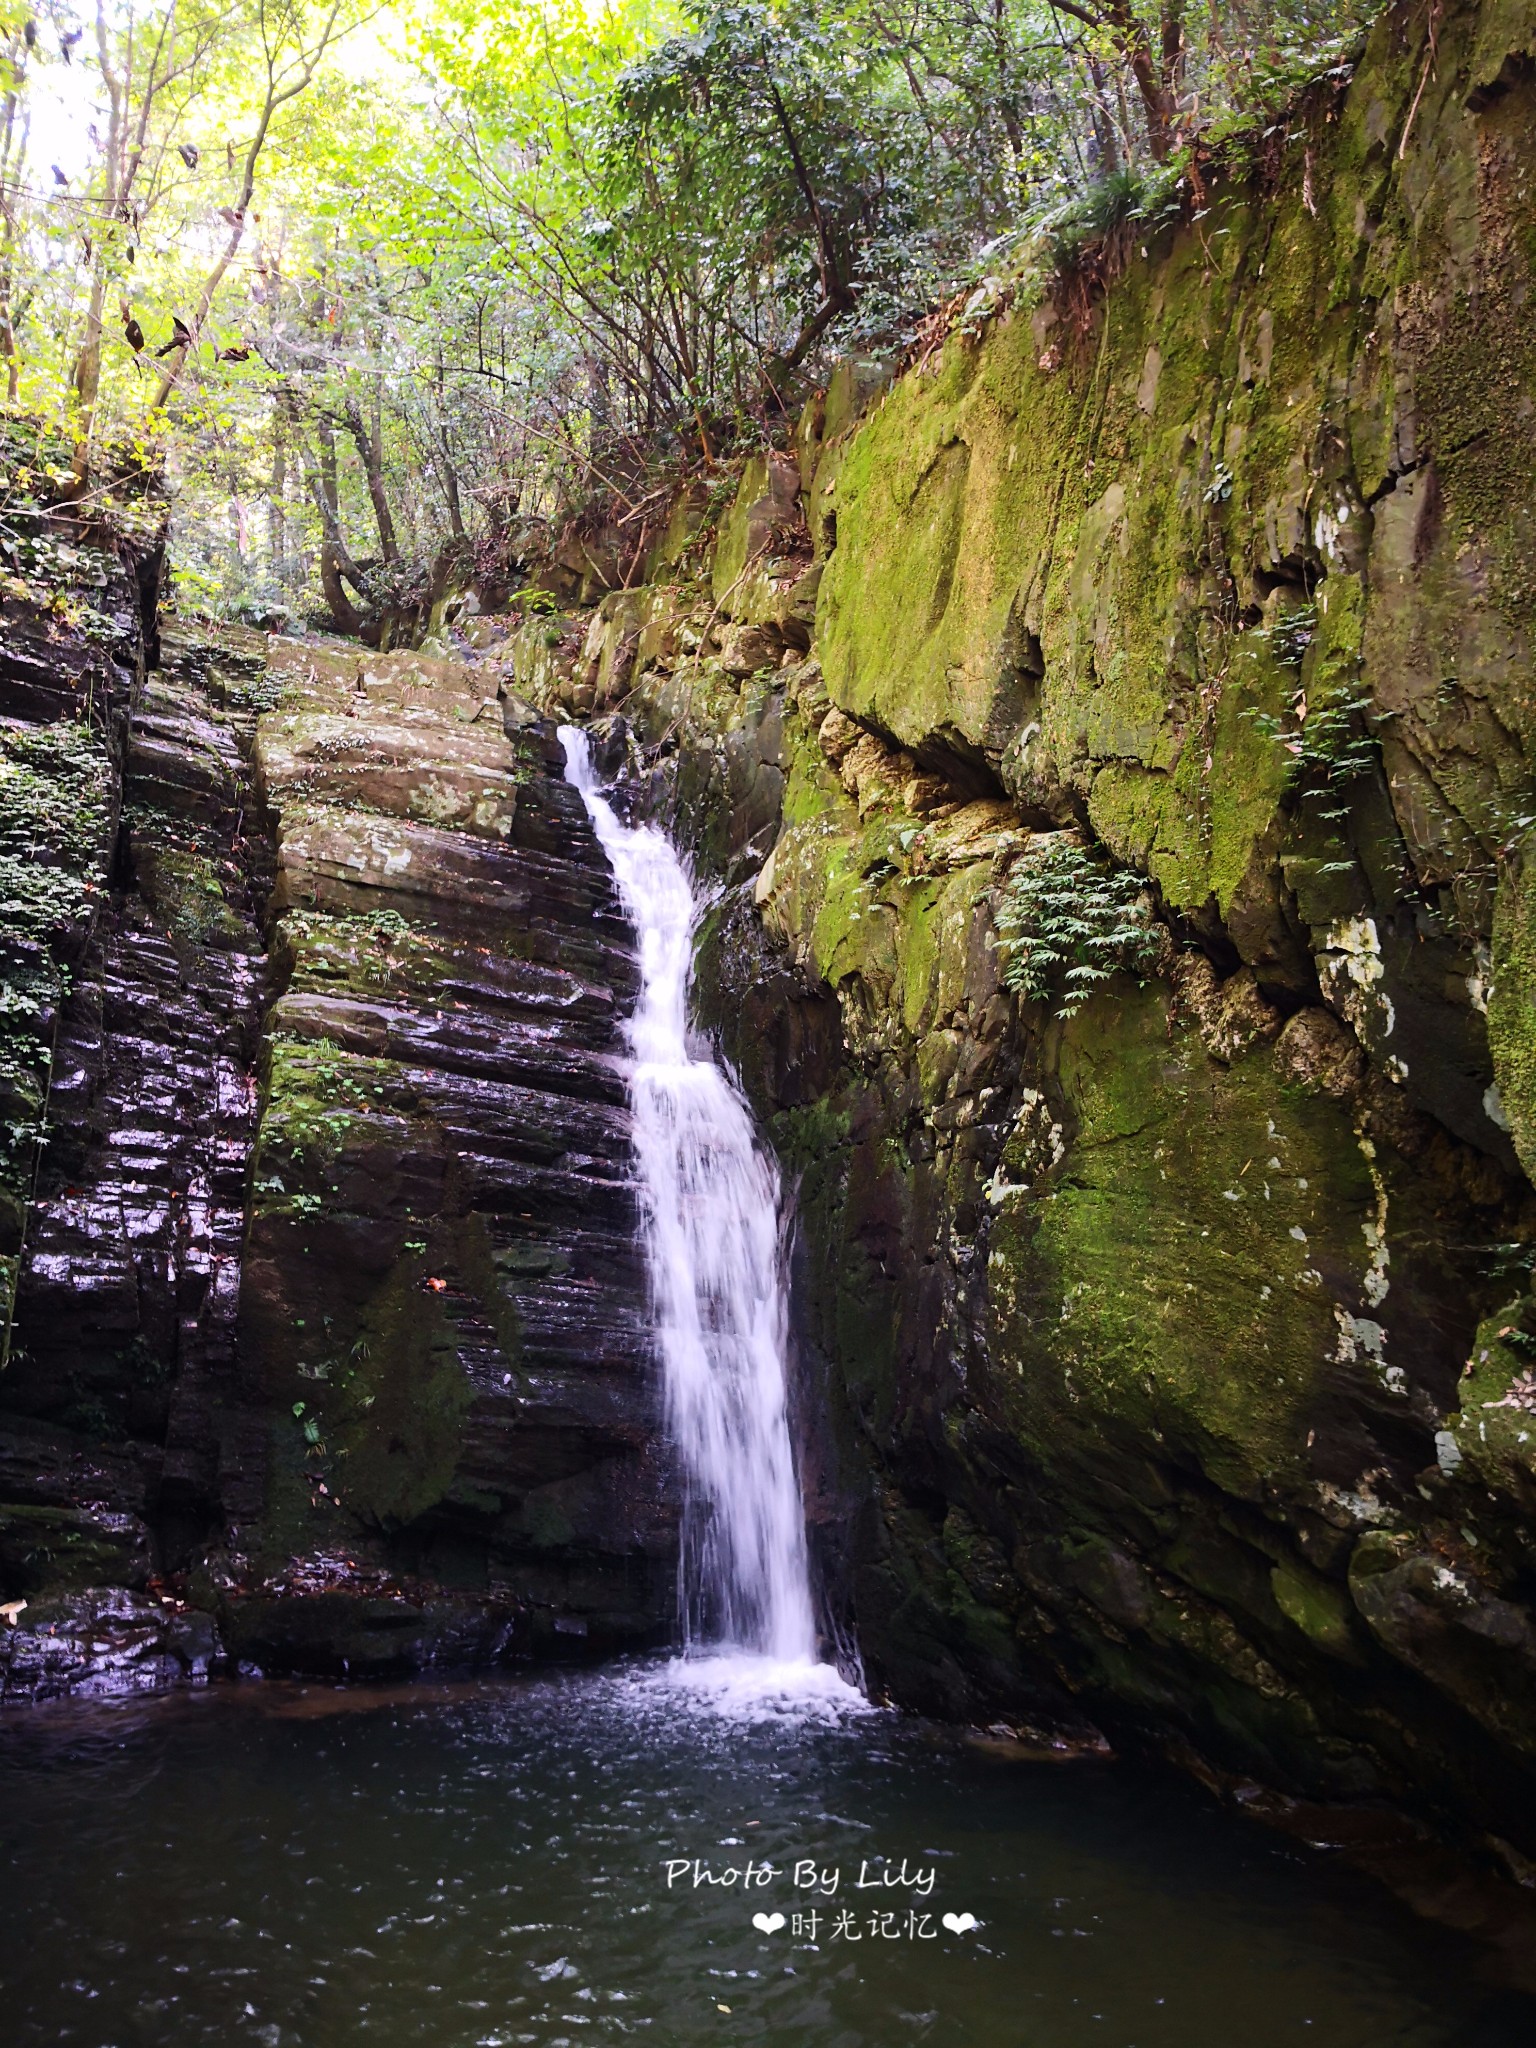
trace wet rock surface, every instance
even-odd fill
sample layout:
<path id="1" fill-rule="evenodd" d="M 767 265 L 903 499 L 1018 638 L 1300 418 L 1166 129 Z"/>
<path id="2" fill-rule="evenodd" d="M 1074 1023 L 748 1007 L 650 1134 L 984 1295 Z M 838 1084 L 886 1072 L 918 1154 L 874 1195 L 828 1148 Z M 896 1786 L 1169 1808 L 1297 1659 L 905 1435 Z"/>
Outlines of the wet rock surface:
<path id="1" fill-rule="evenodd" d="M 496 677 L 456 666 L 167 629 L 147 642 L 137 558 L 106 559 L 116 638 L 92 648 L 19 611 L 6 644 L 0 711 L 20 737 L 80 730 L 101 760 L 95 838 L 74 850 L 76 923 L 53 937 L 64 964 L 35 1092 L 47 1139 L 16 1162 L 9 1199 L 17 1288 L 0 1396 L 0 1591 L 27 1604 L 0 1637 L 0 1695 L 158 1686 L 226 1666 L 372 1672 L 657 1639 L 670 1628 L 676 1513 L 657 1425 L 633 1213 L 619 1028 L 635 983 L 628 933 L 550 728 L 502 697 Z"/>
<path id="2" fill-rule="evenodd" d="M 138 1520 L 145 1577 L 151 1556 L 179 1570 L 220 1515 L 223 1494 L 238 1472 L 248 1424 L 234 1354 L 248 1162 L 256 1121 L 254 1071 L 266 960 L 260 924 L 266 844 L 250 813 L 248 755 L 255 718 L 227 703 L 230 680 L 166 637 L 163 668 L 134 679 L 110 712 L 124 734 L 119 829 L 102 872 L 101 906 L 58 1015 L 48 1101 L 49 1135 L 36 1178 L 18 1287 L 11 1357 L 0 1390 L 12 1470 L 36 1456 L 33 1437 L 10 1434 L 23 1421 L 50 1433 L 50 1462 L 19 1482 L 23 1501 L 82 1483 L 54 1475 L 90 1467 L 94 1478 L 71 1497 Z M 51 1548 L 40 1540 L 34 1556 L 46 1582 Z"/>
<path id="3" fill-rule="evenodd" d="M 34 1603 L 0 1639 L 0 1702 L 11 1703 L 74 1696 L 103 1698 L 159 1690 L 174 1684 L 205 1682 L 223 1650 L 212 1616 L 168 1597 L 158 1599 L 145 1593 L 96 1586 L 73 1593 L 57 1593 Z"/>
<path id="4" fill-rule="evenodd" d="M 169 640 L 154 673 L 160 545 L 142 520 L 127 533 L 66 526 L 50 560 L 73 576 L 72 605 L 9 604 L 0 679 L 6 836 L 25 840 L 32 885 L 11 883 L 4 970 L 13 1016 L 33 998 L 30 1047 L 12 1027 L 6 1077 L 36 1107 L 9 1127 L 5 1198 L 15 1203 L 5 1369 L 0 1378 L 0 1568 L 7 1596 L 28 1603 L 0 1641 L 6 1697 L 85 1686 L 141 1686 L 208 1665 L 208 1654 L 182 1656 L 143 1590 L 158 1571 L 186 1568 L 218 1518 L 246 1436 L 233 1342 L 265 951 L 258 923 L 265 845 L 249 816 L 248 750 L 254 719 L 231 679 Z M 99 1591 L 102 1628 L 90 1624 Z"/>
<path id="5" fill-rule="evenodd" d="M 636 987 L 630 936 L 551 727 L 502 694 L 495 673 L 409 655 L 370 657 L 275 646 L 267 672 L 280 696 L 257 735 L 257 778 L 276 833 L 275 929 L 283 988 L 271 1010 L 242 1305 L 241 1363 L 271 1403 L 270 1481 L 263 1519 L 232 1534 L 227 1570 L 246 1584 L 286 1556 L 335 1547 L 338 1522 L 353 1557 L 487 1603 L 485 1628 L 518 1647 L 651 1642 L 671 1627 L 676 1512 L 657 1417 L 630 1167 L 620 1029 Z M 445 1645 L 479 1629 L 455 1609 L 425 1629 Z M 275 1609 L 262 1640 L 282 1634 Z"/>

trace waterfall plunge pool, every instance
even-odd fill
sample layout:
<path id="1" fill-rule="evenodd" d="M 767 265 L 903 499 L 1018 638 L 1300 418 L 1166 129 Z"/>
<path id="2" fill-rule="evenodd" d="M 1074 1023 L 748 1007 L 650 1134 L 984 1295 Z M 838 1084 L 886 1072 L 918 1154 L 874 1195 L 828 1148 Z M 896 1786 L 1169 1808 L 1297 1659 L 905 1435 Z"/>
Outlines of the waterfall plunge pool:
<path id="1" fill-rule="evenodd" d="M 1188 1782 L 1120 1764 L 1027 1762 L 1000 1756 L 952 1731 L 888 1713 L 779 1716 L 730 1712 L 661 1665 L 478 1682 L 342 1689 L 263 1682 L 116 1703 L 67 1702 L 0 1716 L 0 2032 L 10 2048 L 585 2048 L 629 2039 L 665 2048 L 748 2041 L 764 2048 L 1232 2048 L 1525 2048 L 1536 2004 L 1480 1983 L 1476 1950 L 1413 1918 L 1367 1879 L 1218 1807 Z M 766 1885 L 693 1883 L 695 1861 L 715 1875 L 772 1865 Z M 918 1884 L 856 1884 L 903 1867 Z M 944 1913 L 980 1921 L 959 1935 L 942 1928 Z M 816 1885 L 795 1887 L 795 1864 L 814 1866 Z"/>
<path id="2" fill-rule="evenodd" d="M 566 2048 L 631 2039 L 671 2048 L 740 2041 L 776 2048 L 1229 2048 L 1321 2043 L 1340 2048 L 1525 2048 L 1536 2006 L 1479 1982 L 1476 1951 L 1415 1921 L 1363 1877 L 1257 1830 L 1182 1781 L 1101 1763 L 1048 1764 L 870 1707 L 831 1666 L 820 1662 L 784 1392 L 784 1290 L 778 1174 L 728 1076 L 688 1041 L 687 992 L 697 899 L 683 862 L 654 827 L 623 825 L 597 788 L 583 736 L 567 731 L 568 759 L 641 941 L 642 992 L 630 1031 L 637 1166 L 667 1418 L 687 1484 L 678 1620 L 692 1655 L 675 1662 L 393 1689 L 249 1683 L 122 1703 L 68 1702 L 0 1717 L 0 2022 L 9 2048 Z"/>

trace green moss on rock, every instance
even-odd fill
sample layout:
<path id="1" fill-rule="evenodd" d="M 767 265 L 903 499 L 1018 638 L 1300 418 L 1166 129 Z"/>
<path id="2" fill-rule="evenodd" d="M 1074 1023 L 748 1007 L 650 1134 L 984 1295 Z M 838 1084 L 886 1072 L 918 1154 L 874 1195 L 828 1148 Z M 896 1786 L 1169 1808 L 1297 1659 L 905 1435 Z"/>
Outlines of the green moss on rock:
<path id="1" fill-rule="evenodd" d="M 1153 1445 L 1195 1460 L 1218 1486 L 1247 1499 L 1304 1472 L 1308 1427 L 1338 1347 L 1337 1291 L 1364 1276 L 1363 1228 L 1376 1200 L 1366 1165 L 1338 1108 L 1285 1084 L 1265 1051 L 1223 1069 L 1210 1061 L 1193 1029 L 1169 1026 L 1160 989 L 1096 998 L 1063 1033 L 1060 1069 L 1066 1112 L 1075 1132 L 1069 1163 L 1035 1192 L 1000 1185 L 988 1267 L 998 1350 L 1012 1423 L 1047 1468 L 1101 1436 Z"/>
<path id="2" fill-rule="evenodd" d="M 1492 985 L 1487 997 L 1488 1031 L 1501 1115 L 1506 1121 L 1527 1172 L 1536 1175 L 1536 865 L 1526 860 L 1511 863 L 1500 879 L 1493 932 Z"/>

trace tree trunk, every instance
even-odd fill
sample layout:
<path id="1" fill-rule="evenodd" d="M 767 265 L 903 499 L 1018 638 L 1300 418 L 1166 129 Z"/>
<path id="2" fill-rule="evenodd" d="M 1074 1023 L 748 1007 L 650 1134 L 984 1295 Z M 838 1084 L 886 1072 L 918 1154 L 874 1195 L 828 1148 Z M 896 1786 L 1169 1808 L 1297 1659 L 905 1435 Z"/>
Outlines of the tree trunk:
<path id="1" fill-rule="evenodd" d="M 74 468 L 77 488 L 84 487 L 89 467 L 89 455 L 96 404 L 99 393 L 108 263 L 122 200 L 121 177 L 124 107 L 124 85 L 111 61 L 109 34 L 104 0 L 97 0 L 96 18 L 98 55 L 101 73 L 109 93 L 109 115 L 101 228 L 94 249 L 84 335 L 74 368 L 73 383 L 78 414 Z"/>
<path id="2" fill-rule="evenodd" d="M 19 360 L 16 337 L 14 302 L 16 231 L 16 208 L 23 189 L 30 124 L 28 111 L 20 105 L 19 92 L 14 88 L 6 95 L 3 128 L 0 132 L 0 353 L 6 361 L 7 403 L 14 404 L 18 396 Z M 19 139 L 17 133 L 18 113 L 20 117 Z"/>
<path id="3" fill-rule="evenodd" d="M 429 422 L 427 433 L 435 449 L 435 465 L 438 469 L 449 515 L 451 532 L 456 542 L 463 542 L 465 534 L 459 485 L 448 442 L 445 371 L 440 352 L 436 368 L 437 405 L 435 421 Z M 593 359 L 588 355 L 586 366 L 589 388 L 593 387 L 594 378 Z M 601 379 L 601 389 L 606 399 L 607 383 L 605 371 Z"/>
<path id="4" fill-rule="evenodd" d="M 1106 174 L 1113 177 L 1120 172 L 1121 165 L 1115 125 L 1109 113 L 1108 86 L 1100 60 L 1090 52 L 1085 59 L 1095 92 L 1090 107 L 1092 124 Z"/>
<path id="5" fill-rule="evenodd" d="M 344 587 L 341 554 L 328 535 L 322 542 L 320 557 L 320 584 L 337 633 L 354 638 L 361 637 L 364 621 L 363 614 L 353 605 Z"/>
<path id="6" fill-rule="evenodd" d="M 272 461 L 268 494 L 268 546 L 274 579 L 280 583 L 285 582 L 287 547 L 285 505 L 287 474 L 288 413 L 281 391 L 274 403 Z"/>
<path id="7" fill-rule="evenodd" d="M 351 601 L 344 587 L 343 578 L 362 591 L 362 575 L 345 546 L 340 527 L 338 481 L 334 431 L 330 418 L 322 414 L 316 423 L 320 455 L 316 465 L 305 444 L 303 450 L 311 493 L 321 518 L 323 534 L 320 556 L 320 585 L 337 632 L 353 637 L 361 637 L 365 616 Z"/>
<path id="8" fill-rule="evenodd" d="M 390 564 L 398 563 L 400 557 L 395 528 L 384 479 L 382 455 L 382 432 L 377 428 L 371 436 L 355 401 L 348 400 L 345 412 L 346 425 L 356 447 L 363 469 L 376 523 L 383 560 Z"/>
<path id="9" fill-rule="evenodd" d="M 1151 154 L 1160 165 L 1170 158 L 1177 140 L 1177 98 L 1176 83 L 1183 61 L 1183 36 L 1181 0 L 1167 0 L 1160 17 L 1161 59 L 1153 48 L 1149 29 L 1132 8 L 1129 0 L 1110 0 L 1102 7 L 1084 4 L 1082 0 L 1048 0 L 1054 11 L 1067 15 L 1096 30 L 1109 32 L 1122 62 L 1134 78 L 1142 104 Z"/>
<path id="10" fill-rule="evenodd" d="M 1156 163 L 1163 164 L 1172 155 L 1175 138 L 1175 107 L 1172 94 L 1165 87 L 1148 43 L 1143 37 L 1128 53 L 1128 61 L 1142 100 L 1147 126 L 1149 147 Z"/>

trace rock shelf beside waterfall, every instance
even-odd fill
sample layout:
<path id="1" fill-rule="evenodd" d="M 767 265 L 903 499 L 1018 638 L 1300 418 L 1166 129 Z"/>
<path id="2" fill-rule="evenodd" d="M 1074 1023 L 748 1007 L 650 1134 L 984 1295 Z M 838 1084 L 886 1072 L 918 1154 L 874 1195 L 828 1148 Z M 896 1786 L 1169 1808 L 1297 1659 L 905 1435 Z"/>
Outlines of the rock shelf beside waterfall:
<path id="1" fill-rule="evenodd" d="M 0 1381 L 0 1559 L 27 1607 L 0 1637 L 0 1694 L 139 1689 L 232 1667 L 359 1673 L 649 1643 L 671 1629 L 678 1501 L 661 1444 L 630 1173 L 619 1026 L 635 988 L 630 936 L 553 734 L 479 668 L 226 633 L 215 642 L 166 630 L 159 669 L 144 670 L 137 612 L 125 607 L 102 723 L 119 736 L 122 831 L 60 1020 L 48 1148 L 22 1254 L 11 1367 Z M 37 721 L 60 713 L 23 677 L 5 709 Z"/>

